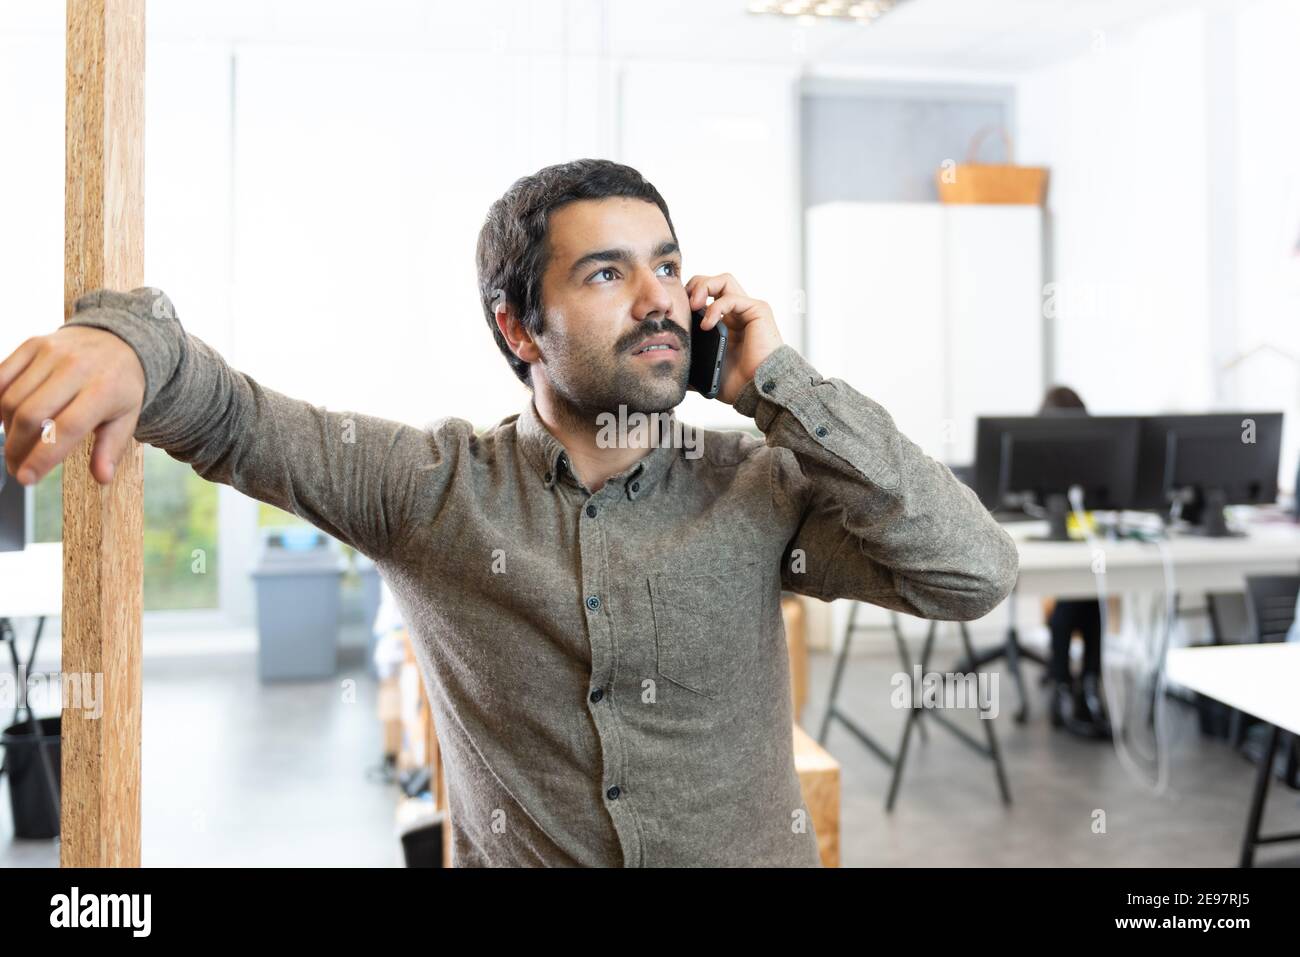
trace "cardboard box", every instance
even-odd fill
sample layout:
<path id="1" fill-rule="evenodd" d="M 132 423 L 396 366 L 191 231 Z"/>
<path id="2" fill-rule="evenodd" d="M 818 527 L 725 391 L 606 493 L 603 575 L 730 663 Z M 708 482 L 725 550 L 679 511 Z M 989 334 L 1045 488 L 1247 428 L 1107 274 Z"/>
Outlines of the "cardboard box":
<path id="1" fill-rule="evenodd" d="M 840 764 L 797 725 L 793 728 L 793 742 L 796 768 L 800 781 L 803 797 L 809 811 L 817 838 L 823 867 L 838 867 L 840 862 Z"/>
<path id="2" fill-rule="evenodd" d="M 381 728 L 383 754 L 386 759 L 396 760 L 401 748 L 402 728 L 400 714 L 400 690 L 398 678 L 394 676 L 380 681 L 378 691 L 377 713 Z"/>
<path id="3" fill-rule="evenodd" d="M 800 596 L 788 595 L 782 598 L 781 607 L 785 630 L 789 660 L 794 720 L 796 724 L 802 722 L 808 694 L 808 656 L 806 618 L 804 601 Z"/>

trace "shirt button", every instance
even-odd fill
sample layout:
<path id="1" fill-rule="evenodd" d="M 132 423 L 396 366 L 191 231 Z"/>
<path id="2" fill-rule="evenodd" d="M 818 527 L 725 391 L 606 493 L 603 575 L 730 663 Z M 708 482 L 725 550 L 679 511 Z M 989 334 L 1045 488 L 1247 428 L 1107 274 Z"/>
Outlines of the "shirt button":
<path id="1" fill-rule="evenodd" d="M 611 800 L 617 800 L 621 793 L 620 788 L 616 785 L 610 787 L 607 791 L 607 797 Z"/>
<path id="2" fill-rule="evenodd" d="M 596 703 L 602 700 L 604 694 L 602 689 L 597 688 L 590 693 L 590 702 Z"/>
<path id="3" fill-rule="evenodd" d="M 601 602 L 599 596 L 591 595 L 586 600 L 586 605 L 589 610 L 594 612 L 600 608 Z"/>
<path id="4" fill-rule="evenodd" d="M 815 434 L 819 437 L 824 437 L 828 435 L 828 429 L 823 426 L 818 426 L 815 431 Z"/>
<path id="5" fill-rule="evenodd" d="M 775 382 L 772 380 L 766 380 L 761 387 L 762 391 L 769 394 L 775 390 Z"/>
<path id="6" fill-rule="evenodd" d="M 552 473 L 548 471 L 544 476 L 544 482 L 550 483 L 552 479 Z"/>
<path id="7" fill-rule="evenodd" d="M 639 482 L 633 482 L 631 485 L 631 490 L 634 494 L 639 491 Z"/>
<path id="8" fill-rule="evenodd" d="M 588 505 L 586 508 L 586 513 L 588 517 L 594 518 L 597 513 L 597 508 L 593 505 Z"/>

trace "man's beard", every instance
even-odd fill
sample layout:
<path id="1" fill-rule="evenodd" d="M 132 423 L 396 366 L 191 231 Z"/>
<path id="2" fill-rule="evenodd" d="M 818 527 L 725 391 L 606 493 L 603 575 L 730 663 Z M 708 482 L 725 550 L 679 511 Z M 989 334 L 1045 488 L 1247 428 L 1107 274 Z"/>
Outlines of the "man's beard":
<path id="1" fill-rule="evenodd" d="M 562 369 L 549 364 L 548 373 L 554 394 L 564 408 L 561 413 L 571 425 L 583 428 L 597 428 L 599 416 L 606 413 L 618 415 L 621 408 L 626 414 L 667 412 L 681 403 L 686 394 L 689 372 L 689 338 L 674 323 L 666 322 L 653 327 L 648 323 L 621 338 L 614 346 L 615 364 L 611 365 L 604 347 L 597 349 L 578 348 L 569 351 Z M 667 362 L 650 364 L 648 368 L 638 370 L 633 364 L 644 364 L 645 360 L 633 358 L 629 352 L 637 343 L 662 332 L 674 334 L 679 339 L 680 357 L 674 365 Z"/>

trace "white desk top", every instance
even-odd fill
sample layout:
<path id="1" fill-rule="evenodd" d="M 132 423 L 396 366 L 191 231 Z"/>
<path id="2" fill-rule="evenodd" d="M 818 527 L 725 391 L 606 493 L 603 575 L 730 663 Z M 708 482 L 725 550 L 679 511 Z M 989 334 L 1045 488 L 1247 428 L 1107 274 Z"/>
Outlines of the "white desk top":
<path id="1" fill-rule="evenodd" d="M 0 617 L 12 618 L 62 615 L 62 542 L 29 544 L 26 549 L 16 552 L 0 552 Z"/>
<path id="2" fill-rule="evenodd" d="M 1255 716 L 1286 731 L 1300 734 L 1300 642 L 1283 642 L 1183 648 L 1169 650 L 1166 663 L 1166 673 L 1169 680 Z"/>
<path id="3" fill-rule="evenodd" d="M 1300 561 L 1300 525 L 1279 522 L 1250 525 L 1244 537 L 1211 538 L 1191 535 L 1177 535 L 1167 543 L 1176 565 L 1230 562 L 1266 558 Z M 1091 547 L 1086 541 L 1054 542 L 1030 540 L 1047 532 L 1046 522 L 1024 522 L 1004 526 L 1017 544 L 1023 567 L 1035 570 L 1091 566 Z M 1155 545 L 1132 540 L 1108 541 L 1101 539 L 1099 543 L 1106 553 L 1107 569 L 1159 561 L 1159 553 Z"/>
<path id="4" fill-rule="evenodd" d="M 1215 538 L 1177 534 L 1168 544 L 1179 591 L 1215 590 L 1222 591 L 1242 590 L 1246 575 L 1300 573 L 1300 526 L 1287 522 L 1262 522 L 1249 525 L 1245 537 Z M 1016 542 L 1020 557 L 1020 591 L 1029 594 L 1088 597 L 1095 595 L 1092 546 L 1085 541 L 1047 542 L 1030 540 L 1047 532 L 1046 522 L 1022 522 L 1004 526 Z M 1163 589 L 1161 552 L 1155 544 L 1131 540 L 1107 541 L 1098 541 L 1104 552 L 1109 591 Z"/>

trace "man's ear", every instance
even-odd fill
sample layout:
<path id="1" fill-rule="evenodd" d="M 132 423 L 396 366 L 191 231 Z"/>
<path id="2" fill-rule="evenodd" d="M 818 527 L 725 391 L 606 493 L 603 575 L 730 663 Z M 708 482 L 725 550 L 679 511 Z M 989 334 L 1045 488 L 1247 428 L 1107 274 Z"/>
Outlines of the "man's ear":
<path id="1" fill-rule="evenodd" d="M 494 317 L 498 328 L 513 353 L 524 362 L 531 364 L 538 361 L 541 355 L 540 350 L 532 336 L 519 321 L 515 309 L 501 295 L 496 302 Z"/>

